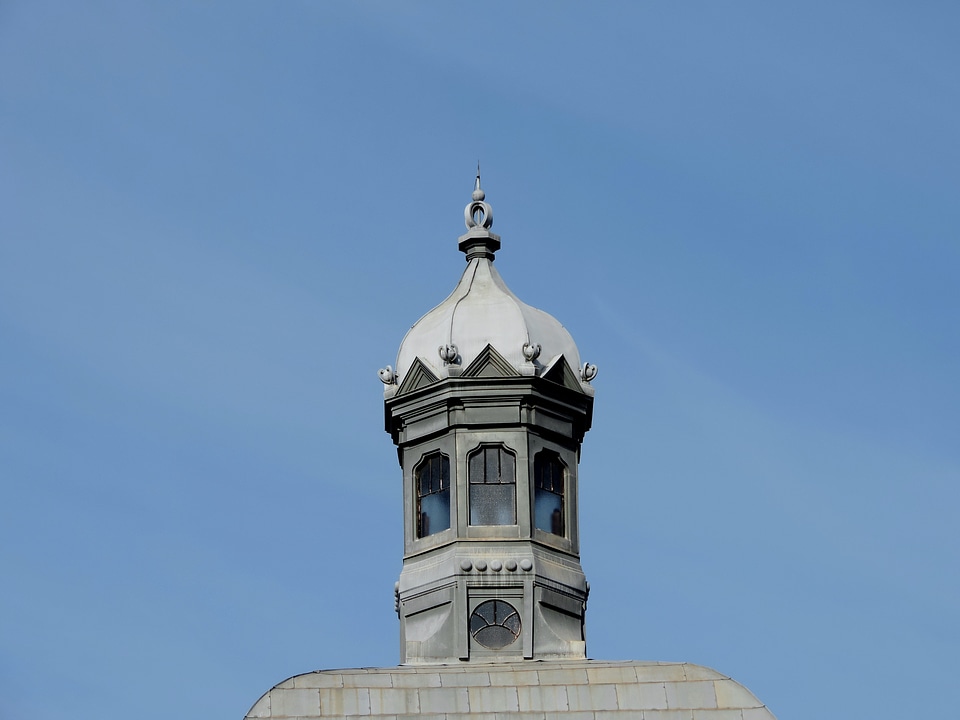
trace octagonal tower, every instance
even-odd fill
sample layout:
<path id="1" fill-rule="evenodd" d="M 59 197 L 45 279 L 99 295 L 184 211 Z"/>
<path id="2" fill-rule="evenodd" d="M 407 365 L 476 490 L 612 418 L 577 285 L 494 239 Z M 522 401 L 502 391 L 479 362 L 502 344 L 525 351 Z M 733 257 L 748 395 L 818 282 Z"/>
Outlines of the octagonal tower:
<path id="1" fill-rule="evenodd" d="M 397 447 L 403 478 L 404 540 L 403 568 L 395 590 L 400 626 L 402 664 L 441 664 L 468 660 L 585 659 L 584 623 L 588 586 L 580 564 L 578 517 L 578 463 L 581 443 L 592 422 L 594 365 L 580 365 L 579 351 L 567 330 L 553 317 L 520 301 L 508 288 L 492 263 L 501 239 L 491 231 L 493 216 L 477 175 L 472 201 L 465 208 L 466 233 L 459 238 L 459 247 L 466 255 L 467 267 L 452 294 L 413 325 L 400 346 L 395 370 L 389 366 L 379 372 L 385 387 L 385 425 Z"/>

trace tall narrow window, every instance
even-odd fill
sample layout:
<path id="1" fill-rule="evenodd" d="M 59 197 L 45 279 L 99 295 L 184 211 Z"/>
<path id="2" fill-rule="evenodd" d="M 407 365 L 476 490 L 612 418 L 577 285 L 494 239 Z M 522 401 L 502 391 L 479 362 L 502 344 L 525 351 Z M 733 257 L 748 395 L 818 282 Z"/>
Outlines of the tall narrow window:
<path id="1" fill-rule="evenodd" d="M 548 451 L 542 451 L 535 456 L 534 463 L 534 511 L 535 527 L 539 529 L 556 535 L 563 536 L 565 531 L 564 524 L 564 467 L 556 454 Z"/>
<path id="2" fill-rule="evenodd" d="M 517 524 L 516 503 L 516 460 L 514 455 L 499 446 L 481 448 L 469 456 L 469 481 L 470 525 L 513 525 Z"/>
<path id="3" fill-rule="evenodd" d="M 450 465 L 448 457 L 437 452 L 426 457 L 416 468 L 414 480 L 416 489 L 417 538 L 423 538 L 450 528 Z"/>

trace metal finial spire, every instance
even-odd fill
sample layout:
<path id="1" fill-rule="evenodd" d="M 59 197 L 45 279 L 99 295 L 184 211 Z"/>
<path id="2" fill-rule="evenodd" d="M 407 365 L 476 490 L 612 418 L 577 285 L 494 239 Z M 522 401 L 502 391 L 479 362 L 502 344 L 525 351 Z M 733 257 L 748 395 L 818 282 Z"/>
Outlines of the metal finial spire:
<path id="1" fill-rule="evenodd" d="M 475 183 L 475 187 L 472 195 L 472 199 L 477 202 L 485 200 L 485 194 L 481 187 L 480 163 L 478 159 L 476 180 Z"/>

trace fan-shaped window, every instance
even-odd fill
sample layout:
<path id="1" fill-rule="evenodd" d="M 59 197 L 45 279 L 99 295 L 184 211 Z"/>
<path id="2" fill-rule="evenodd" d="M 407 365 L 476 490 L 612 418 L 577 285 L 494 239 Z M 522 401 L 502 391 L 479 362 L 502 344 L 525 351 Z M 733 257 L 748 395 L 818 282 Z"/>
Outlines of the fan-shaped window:
<path id="1" fill-rule="evenodd" d="M 521 623 L 518 611 L 510 604 L 501 600 L 488 600 L 477 607 L 472 614 L 469 621 L 470 633 L 478 643 L 489 649 L 500 650 L 515 642 L 520 635 Z"/>
<path id="2" fill-rule="evenodd" d="M 421 538 L 448 529 L 450 525 L 450 465 L 448 456 L 436 453 L 426 457 L 415 469 L 415 478 L 417 509 L 417 537 Z"/>
<path id="3" fill-rule="evenodd" d="M 516 460 L 514 455 L 498 446 L 481 448 L 469 456 L 469 481 L 470 525 L 513 525 L 517 524 L 516 505 Z"/>
<path id="4" fill-rule="evenodd" d="M 534 513 L 535 527 L 539 529 L 556 535 L 563 536 L 565 531 L 564 522 L 564 467 L 559 458 L 556 454 L 548 451 L 542 451 L 535 456 L 534 463 Z"/>

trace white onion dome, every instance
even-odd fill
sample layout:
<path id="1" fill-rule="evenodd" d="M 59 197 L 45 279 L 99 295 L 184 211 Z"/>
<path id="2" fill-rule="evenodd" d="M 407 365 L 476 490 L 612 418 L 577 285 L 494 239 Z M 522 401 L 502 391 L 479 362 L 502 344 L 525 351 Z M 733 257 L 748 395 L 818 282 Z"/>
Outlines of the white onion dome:
<path id="1" fill-rule="evenodd" d="M 588 364 L 586 372 L 580 366 L 579 350 L 569 332 L 552 316 L 521 301 L 507 286 L 493 264 L 494 252 L 500 248 L 500 237 L 490 232 L 493 211 L 485 201 L 478 173 L 471 203 L 466 206 L 465 217 L 468 232 L 459 239 L 460 249 L 466 253 L 467 267 L 454 291 L 442 302 L 413 325 L 402 341 L 397 358 L 396 371 L 391 380 L 401 383 L 417 357 L 439 376 L 458 374 L 458 370 L 467 367 L 490 345 L 521 375 L 534 375 L 549 367 L 562 355 L 570 367 L 585 380 L 591 380 L 596 369 Z"/>

